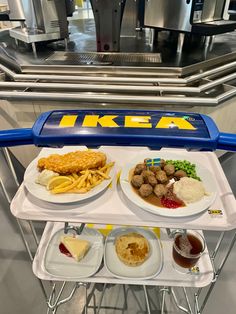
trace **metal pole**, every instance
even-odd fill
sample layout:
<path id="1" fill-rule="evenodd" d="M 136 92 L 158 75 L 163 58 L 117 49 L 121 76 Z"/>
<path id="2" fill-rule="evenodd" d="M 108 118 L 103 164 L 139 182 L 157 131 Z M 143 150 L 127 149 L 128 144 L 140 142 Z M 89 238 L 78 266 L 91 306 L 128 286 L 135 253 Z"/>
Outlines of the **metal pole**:
<path id="1" fill-rule="evenodd" d="M 146 304 L 147 313 L 150 314 L 151 314 L 150 307 L 149 298 L 147 292 L 146 286 L 144 284 L 143 287 L 144 293 Z"/>
<path id="2" fill-rule="evenodd" d="M 153 84 L 149 83 L 149 86 L 145 85 L 128 85 L 97 84 L 84 84 L 79 82 L 75 83 L 66 83 L 44 82 L 46 83 L 38 82 L 0 82 L 0 88 L 19 89 L 33 88 L 35 89 L 46 90 L 50 89 L 55 90 L 64 90 L 82 92 L 80 91 L 103 92 L 109 92 L 122 93 L 120 92 L 129 93 L 146 93 L 169 92 L 199 94 L 202 90 L 208 89 L 207 86 L 212 82 L 204 84 L 199 87 L 191 87 L 178 85 L 172 86 L 153 86 Z M 221 84 L 214 80 L 214 86 Z M 222 82 L 224 78 L 221 78 L 221 82 Z M 208 87 L 212 89 L 212 86 Z"/>
<path id="3" fill-rule="evenodd" d="M 73 93 L 64 93 L 60 92 L 56 93 L 55 92 L 49 93 L 32 92 L 0 91 L 0 98 L 7 100 L 21 100 L 54 101 L 69 101 L 97 103 L 122 104 L 136 105 L 138 104 L 155 105 L 165 105 L 198 106 L 204 106 L 213 107 L 217 106 L 220 101 L 224 100 L 224 101 L 236 95 L 236 89 L 235 89 L 228 92 L 226 92 L 220 96 L 215 98 L 203 97 L 180 97 L 180 98 L 173 96 L 152 96 L 132 95 L 134 96 L 126 95 L 100 94 L 92 93 L 94 94 L 79 93 L 81 94 Z"/>
<path id="4" fill-rule="evenodd" d="M 221 232 L 220 236 L 219 237 L 216 245 L 214 251 L 213 251 L 211 256 L 210 257 L 212 264 L 214 272 L 214 277 L 212 281 L 213 281 L 217 280 L 216 273 L 216 271 L 214 263 L 215 258 L 220 248 L 222 242 L 225 235 L 225 232 Z M 202 288 L 199 288 L 197 292 L 198 297 L 199 297 L 202 291 Z"/>
<path id="5" fill-rule="evenodd" d="M 198 297 L 197 293 L 194 294 L 194 298 L 195 304 L 194 302 L 195 308 L 195 314 L 201 314 L 201 312 L 199 308 Z"/>
<path id="6" fill-rule="evenodd" d="M 1 178 L 0 179 L 0 186 L 1 186 L 6 199 L 9 204 L 11 203 L 11 199 L 10 196 L 9 196 L 4 184 Z"/>
<path id="7" fill-rule="evenodd" d="M 19 219 L 17 217 L 16 219 L 17 223 L 19 228 L 22 239 L 24 243 L 26 249 L 30 258 L 31 262 L 33 262 L 33 256 L 29 247 L 29 245 L 25 237 L 24 232 Z"/>
<path id="8" fill-rule="evenodd" d="M 188 306 L 190 313 L 191 314 L 193 313 L 192 310 L 189 299 L 187 293 L 186 289 L 187 288 L 183 287 L 183 291 L 185 296 L 186 302 Z"/>
<path id="9" fill-rule="evenodd" d="M 50 304 L 50 297 L 49 300 L 48 299 L 47 304 L 50 309 L 55 309 L 53 308 L 57 307 L 57 305 L 61 296 L 61 295 L 63 292 L 64 288 L 66 284 L 66 282 L 65 280 L 62 284 L 61 289 L 60 289 L 55 301 L 53 304 Z"/>
<path id="10" fill-rule="evenodd" d="M 20 185 L 16 174 L 15 169 L 12 162 L 11 156 L 10 156 L 8 148 L 4 147 L 5 148 L 2 148 L 4 154 L 8 165 L 13 178 L 17 187 L 21 186 Z M 29 225 L 33 235 L 35 242 L 38 247 L 39 244 L 39 240 L 34 227 L 32 221 L 28 221 Z M 10 205 L 11 201 L 8 196 L 8 201 Z"/>
<path id="11" fill-rule="evenodd" d="M 179 304 L 175 293 L 173 288 L 171 286 L 170 291 L 173 297 L 175 304 L 177 307 L 178 308 L 185 313 L 190 314 L 191 312 Z"/>
<path id="12" fill-rule="evenodd" d="M 32 221 L 28 221 L 28 223 L 30 227 L 31 231 L 33 235 L 33 237 L 37 246 L 38 246 L 40 241 L 39 240 L 38 235 L 37 237 L 36 231 L 33 225 L 33 222 Z"/>
<path id="13" fill-rule="evenodd" d="M 8 165 L 14 180 L 17 187 L 21 186 L 20 185 L 20 184 L 17 177 L 12 161 L 9 153 L 8 148 L 4 147 L 5 148 L 2 148 L 4 154 Z"/>
<path id="14" fill-rule="evenodd" d="M 24 232 L 19 219 L 17 217 L 16 220 L 19 228 L 21 237 L 25 246 L 27 252 L 30 258 L 31 262 L 33 262 L 33 256 L 29 247 L 29 245 L 26 239 L 25 238 Z M 44 296 L 47 301 L 47 293 L 44 286 L 42 282 L 38 277 L 37 279 L 39 283 Z"/>
<path id="15" fill-rule="evenodd" d="M 105 283 L 103 287 L 102 294 L 100 298 L 97 310 L 97 314 L 99 314 L 101 307 L 102 302 L 105 292 L 107 284 Z"/>
<path id="16" fill-rule="evenodd" d="M 161 314 L 164 314 L 165 310 L 165 300 L 166 292 L 170 291 L 167 289 L 169 288 L 163 287 L 164 288 L 160 289 L 159 293 L 162 293 L 161 304 Z"/>
<path id="17" fill-rule="evenodd" d="M 221 244 L 225 235 L 225 232 L 221 232 L 220 236 L 218 240 L 215 248 L 211 256 L 212 259 L 214 260 L 219 250 Z"/>

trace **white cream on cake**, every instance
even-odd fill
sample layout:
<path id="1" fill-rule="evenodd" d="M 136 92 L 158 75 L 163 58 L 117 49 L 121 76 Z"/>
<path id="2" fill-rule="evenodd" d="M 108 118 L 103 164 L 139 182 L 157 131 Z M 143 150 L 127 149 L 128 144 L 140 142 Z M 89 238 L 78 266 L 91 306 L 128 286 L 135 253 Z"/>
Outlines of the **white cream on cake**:
<path id="1" fill-rule="evenodd" d="M 62 236 L 61 239 L 61 241 L 66 248 L 70 253 L 72 256 L 76 261 L 80 261 L 86 254 L 88 251 L 90 247 L 90 242 L 86 240 L 76 238 L 72 236 Z"/>

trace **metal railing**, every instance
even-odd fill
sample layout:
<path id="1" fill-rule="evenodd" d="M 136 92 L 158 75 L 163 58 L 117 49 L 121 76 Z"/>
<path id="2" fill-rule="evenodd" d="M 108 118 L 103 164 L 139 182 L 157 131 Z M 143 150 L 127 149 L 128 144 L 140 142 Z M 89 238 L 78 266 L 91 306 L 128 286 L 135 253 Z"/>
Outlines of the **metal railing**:
<path id="1" fill-rule="evenodd" d="M 84 103 L 93 103 L 114 105 L 115 104 L 144 105 L 154 106 L 159 105 L 204 106 L 214 107 L 236 96 L 236 87 L 232 83 L 236 78 L 236 52 L 210 60 L 202 62 L 196 65 L 190 66 L 183 68 L 139 67 L 130 67 L 84 66 L 74 67 L 78 70 L 71 71 L 71 66 L 55 65 L 30 65 L 28 71 L 26 66 L 23 73 L 17 73 L 7 66 L 0 64 L 0 69 L 5 75 L 5 81 L 0 81 L 0 98 L 7 100 L 23 100 L 56 101 Z M 8 57 L 12 61 L 12 57 L 5 54 L 4 61 Z M 42 66 L 44 70 L 49 67 L 46 73 L 42 73 Z M 19 64 L 15 67 L 19 70 Z"/>

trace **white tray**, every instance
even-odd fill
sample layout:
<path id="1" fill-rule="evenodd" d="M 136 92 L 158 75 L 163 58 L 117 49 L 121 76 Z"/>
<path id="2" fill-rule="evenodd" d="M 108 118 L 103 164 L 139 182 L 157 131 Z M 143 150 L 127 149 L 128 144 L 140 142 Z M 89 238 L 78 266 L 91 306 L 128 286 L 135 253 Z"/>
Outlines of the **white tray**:
<path id="1" fill-rule="evenodd" d="M 205 252 L 202 256 L 197 265 L 200 271 L 198 274 L 182 274 L 177 272 L 172 265 L 172 240 L 168 239 L 166 234 L 162 229 L 161 236 L 161 242 L 163 250 L 164 263 L 161 271 L 156 278 L 146 280 L 124 279 L 114 278 L 103 266 L 94 276 L 87 278 L 79 279 L 80 282 L 110 283 L 115 284 L 133 284 L 140 285 L 171 286 L 198 287 L 204 287 L 211 283 L 213 276 L 213 271 L 207 248 Z M 49 222 L 46 226 L 33 262 L 33 271 L 36 276 L 42 280 L 63 281 L 76 281 L 76 278 L 74 279 L 61 276 L 59 277 L 53 276 L 48 274 L 44 267 L 44 259 L 48 243 L 53 236 L 59 229 L 63 227 L 63 223 L 55 223 Z"/>
<path id="2" fill-rule="evenodd" d="M 138 226 L 154 226 L 174 228 L 180 228 L 210 230 L 217 230 L 221 231 L 234 229 L 236 226 L 236 203 L 235 198 L 226 178 L 221 166 L 215 154 L 211 152 L 188 152 L 178 149 L 168 151 L 182 155 L 183 153 L 189 155 L 193 160 L 204 165 L 210 171 L 216 175 L 218 194 L 215 201 L 210 208 L 212 210 L 221 210 L 221 214 L 211 214 L 207 211 L 190 217 L 173 218 L 163 217 L 146 212 L 130 202 L 123 194 L 119 185 L 116 184 L 116 179 L 113 180 L 112 185 L 102 195 L 89 201 L 70 205 L 58 205 L 40 201 L 30 195 L 22 184 L 11 204 L 11 210 L 13 215 L 20 219 L 48 221 L 63 221 L 107 224 L 126 225 L 126 224 Z M 119 147 L 103 147 L 102 149 L 107 152 L 112 159 L 116 162 L 116 166 L 119 171 L 125 164 L 133 159 L 138 153 L 142 154 L 149 151 L 147 148 Z M 42 155 L 49 148 L 44 148 L 39 155 Z M 50 149 L 52 153 L 55 150 Z"/>

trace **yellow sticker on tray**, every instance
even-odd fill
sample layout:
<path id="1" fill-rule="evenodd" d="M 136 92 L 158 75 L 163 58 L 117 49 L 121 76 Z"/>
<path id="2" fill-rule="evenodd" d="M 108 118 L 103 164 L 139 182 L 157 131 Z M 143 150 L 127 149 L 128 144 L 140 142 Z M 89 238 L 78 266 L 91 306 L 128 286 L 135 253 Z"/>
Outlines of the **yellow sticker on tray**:
<path id="1" fill-rule="evenodd" d="M 114 228 L 115 226 L 111 224 L 104 225 L 94 224 L 87 224 L 86 226 L 89 228 L 94 228 L 96 229 L 100 232 L 106 237 Z M 152 227 L 142 226 L 144 227 L 139 227 L 141 228 L 150 229 L 155 233 L 158 238 L 160 238 L 160 228 L 158 227 Z M 132 227 L 130 226 L 125 226 L 128 227 Z"/>
<path id="2" fill-rule="evenodd" d="M 216 210 L 211 209 L 213 210 L 208 210 L 208 213 L 211 215 L 218 216 L 222 216 L 223 214 L 222 210 L 214 209 Z"/>

